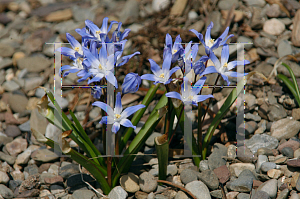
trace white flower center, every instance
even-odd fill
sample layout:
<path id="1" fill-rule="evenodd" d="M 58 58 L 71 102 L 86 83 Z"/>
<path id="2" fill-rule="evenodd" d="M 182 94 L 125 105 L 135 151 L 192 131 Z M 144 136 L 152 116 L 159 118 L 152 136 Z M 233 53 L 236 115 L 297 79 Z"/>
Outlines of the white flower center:
<path id="1" fill-rule="evenodd" d="M 165 77 L 164 73 L 162 73 L 159 77 L 164 79 Z"/>
<path id="2" fill-rule="evenodd" d="M 215 40 L 213 39 L 212 39 L 208 41 L 208 45 L 206 46 L 211 47 L 213 46 Z"/>

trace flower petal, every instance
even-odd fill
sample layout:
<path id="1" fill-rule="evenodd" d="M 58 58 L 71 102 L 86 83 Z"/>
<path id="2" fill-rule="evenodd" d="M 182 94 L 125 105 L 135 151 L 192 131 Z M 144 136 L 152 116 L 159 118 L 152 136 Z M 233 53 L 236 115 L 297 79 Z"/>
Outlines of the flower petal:
<path id="1" fill-rule="evenodd" d="M 120 122 L 120 124 L 126 127 L 130 127 L 136 129 L 136 125 L 135 127 L 130 120 L 126 119 L 122 119 Z"/>
<path id="2" fill-rule="evenodd" d="M 115 122 L 113 117 L 107 116 L 103 116 L 100 122 L 98 123 L 103 124 L 113 124 Z"/>
<path id="3" fill-rule="evenodd" d="M 142 108 L 145 108 L 145 105 L 141 104 L 140 105 L 132 106 L 125 109 L 121 114 L 121 118 L 124 119 L 128 117 L 137 111 Z"/>
<path id="4" fill-rule="evenodd" d="M 107 72 L 105 78 L 106 78 L 108 82 L 109 82 L 117 88 L 118 88 L 118 84 L 117 80 L 112 72 L 108 71 Z"/>
<path id="5" fill-rule="evenodd" d="M 142 75 L 141 78 L 141 79 L 145 79 L 151 81 L 157 81 L 158 79 L 155 75 L 151 74 L 144 74 L 146 75 Z"/>
<path id="6" fill-rule="evenodd" d="M 180 100 L 182 101 L 181 95 L 177 92 L 171 91 L 173 92 L 169 92 L 165 94 L 166 96 L 166 97 L 179 99 Z"/>
<path id="7" fill-rule="evenodd" d="M 232 70 L 234 68 L 238 65 L 245 65 L 251 63 L 247 60 L 243 60 L 245 61 L 235 61 L 229 62 L 227 68 L 229 69 L 227 70 Z"/>
<path id="8" fill-rule="evenodd" d="M 207 28 L 207 30 L 205 36 L 205 43 L 207 46 L 208 42 L 210 42 L 211 38 L 211 30 L 213 27 L 213 22 L 211 22 Z"/>
<path id="9" fill-rule="evenodd" d="M 225 75 L 233 77 L 242 77 L 248 74 L 249 73 L 243 73 L 245 74 L 236 72 L 230 71 L 229 72 L 225 72 Z"/>
<path id="10" fill-rule="evenodd" d="M 100 81 L 104 76 L 104 74 L 100 73 L 98 74 L 94 77 L 93 78 L 88 80 L 88 84 L 91 84 L 93 82 L 100 82 Z"/>
<path id="11" fill-rule="evenodd" d="M 229 56 L 229 47 L 226 43 L 222 48 L 221 57 L 221 66 L 222 66 L 226 63 L 228 62 Z"/>
<path id="12" fill-rule="evenodd" d="M 115 109 L 115 114 L 121 114 L 122 110 L 123 110 L 121 100 L 121 95 L 119 91 L 116 96 Z"/>
<path id="13" fill-rule="evenodd" d="M 102 102 L 96 101 L 98 102 L 95 102 L 91 105 L 96 106 L 97 106 L 107 113 L 109 115 L 107 116 L 114 117 L 114 112 L 112 108 L 108 105 Z"/>
<path id="14" fill-rule="evenodd" d="M 210 57 L 211 60 L 214 64 L 216 69 L 218 70 L 222 67 L 220 62 L 218 58 L 217 58 L 213 52 L 211 52 L 209 57 Z"/>
<path id="15" fill-rule="evenodd" d="M 219 73 L 214 66 L 210 66 L 208 67 L 207 67 L 201 75 L 204 75 L 214 73 Z"/>
<path id="16" fill-rule="evenodd" d="M 229 81 L 227 76 L 222 74 L 221 75 L 225 82 L 226 81 L 227 82 L 227 86 L 231 85 L 230 84 L 230 81 Z"/>
<path id="17" fill-rule="evenodd" d="M 67 33 L 66 32 L 66 37 L 69 42 L 74 50 L 75 47 L 77 47 L 81 49 L 81 45 L 80 44 L 71 34 Z"/>
<path id="18" fill-rule="evenodd" d="M 160 74 L 161 69 L 157 63 L 152 59 L 149 59 L 150 64 L 151 66 L 151 70 L 154 74 L 155 76 L 159 76 Z"/>
<path id="19" fill-rule="evenodd" d="M 214 98 L 213 95 L 198 95 L 194 96 L 193 100 L 198 103 L 199 102 L 205 101 L 206 99 L 210 98 Z"/>
<path id="20" fill-rule="evenodd" d="M 119 130 L 120 128 L 120 123 L 119 122 L 115 122 L 112 127 L 112 132 L 116 134 Z"/>
<path id="21" fill-rule="evenodd" d="M 162 69 L 164 73 L 165 73 L 170 70 L 171 63 L 172 55 L 171 53 L 167 53 L 165 58 L 163 62 Z"/>

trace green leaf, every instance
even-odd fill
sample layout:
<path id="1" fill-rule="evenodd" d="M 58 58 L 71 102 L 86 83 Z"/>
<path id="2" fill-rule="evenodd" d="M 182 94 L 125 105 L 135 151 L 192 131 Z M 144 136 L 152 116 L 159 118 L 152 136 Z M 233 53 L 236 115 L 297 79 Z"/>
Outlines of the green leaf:
<path id="1" fill-rule="evenodd" d="M 207 148 L 215 130 L 219 124 L 221 120 L 226 114 L 229 110 L 232 105 L 236 100 L 238 95 L 243 91 L 244 87 L 244 81 L 240 81 L 237 85 L 237 87 L 233 89 L 220 109 L 216 115 L 208 129 L 204 139 L 203 145 L 202 156 L 203 161 L 206 157 Z"/>
<path id="2" fill-rule="evenodd" d="M 118 182 L 119 176 L 120 178 L 121 173 L 126 173 L 129 169 L 136 155 L 141 148 L 144 144 L 147 139 L 151 134 L 157 125 L 164 114 L 166 114 L 167 110 L 165 107 L 159 108 L 161 109 L 156 110 L 151 114 L 146 122 L 139 132 L 135 137 L 125 152 L 123 157 L 122 157 L 117 165 L 117 167 L 112 176 L 113 176 L 112 186 L 115 187 Z M 159 101 L 157 105 L 158 106 L 160 106 L 162 101 Z"/>
<path id="3" fill-rule="evenodd" d="M 168 138 L 166 141 L 165 138 L 165 133 L 164 135 L 157 137 L 154 139 L 155 143 L 155 147 L 157 152 L 158 163 L 159 169 L 159 180 L 166 180 L 167 174 L 168 157 L 169 149 Z"/>
<path id="4" fill-rule="evenodd" d="M 131 121 L 134 126 L 136 126 L 142 117 L 147 108 L 155 95 L 157 90 L 158 90 L 159 86 L 159 84 L 155 84 L 157 85 L 152 85 L 150 89 L 148 91 L 142 102 L 146 107 L 141 109 L 135 113 Z M 133 128 L 127 128 L 127 130 L 123 137 L 120 139 L 119 154 L 122 152 L 133 131 Z"/>
<path id="5" fill-rule="evenodd" d="M 89 160 L 88 158 L 83 155 L 72 149 L 71 149 L 67 152 L 63 154 L 69 155 L 72 157 L 71 158 L 88 170 L 96 179 L 99 183 L 101 187 L 101 188 L 106 195 L 111 191 L 111 187 L 108 184 L 105 177 L 107 174 L 105 169 L 93 161 Z M 47 141 L 45 142 L 44 143 L 53 148 L 60 149 L 60 146 L 52 140 L 47 138 Z"/>
<path id="6" fill-rule="evenodd" d="M 287 86 L 292 93 L 296 100 L 298 104 L 299 107 L 300 105 L 300 91 L 298 86 L 297 81 L 293 72 L 291 69 L 287 64 L 283 63 L 281 64 L 287 68 L 289 72 L 293 82 L 292 82 L 285 76 L 281 74 L 278 74 L 277 77 L 283 81 Z"/>

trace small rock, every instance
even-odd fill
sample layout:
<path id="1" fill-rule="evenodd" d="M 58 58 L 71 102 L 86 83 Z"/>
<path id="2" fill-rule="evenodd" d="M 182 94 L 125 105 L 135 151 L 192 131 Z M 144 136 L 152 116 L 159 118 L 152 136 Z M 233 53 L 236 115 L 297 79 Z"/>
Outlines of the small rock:
<path id="1" fill-rule="evenodd" d="M 285 25 L 279 20 L 274 18 L 269 20 L 268 20 L 264 23 L 263 28 L 263 30 L 267 33 L 271 35 L 276 35 L 276 36 L 281 34 L 285 29 Z"/>
<path id="2" fill-rule="evenodd" d="M 0 171 L 0 184 L 4 184 L 8 183 L 9 179 L 10 180 L 9 176 L 5 173 L 6 172 Z"/>
<path id="3" fill-rule="evenodd" d="M 252 188 L 253 181 L 253 177 L 245 176 L 240 176 L 239 178 L 233 181 L 231 181 L 226 184 L 227 188 L 228 188 L 233 191 L 244 192 L 250 192 Z"/>
<path id="4" fill-rule="evenodd" d="M 168 165 L 167 168 L 167 175 L 169 175 L 173 176 L 177 174 L 177 166 L 175 165 Z"/>
<path id="5" fill-rule="evenodd" d="M 226 194 L 227 199 L 234 199 L 238 197 L 236 196 L 240 193 L 238 192 L 230 192 Z"/>
<path id="6" fill-rule="evenodd" d="M 255 194 L 254 194 L 252 199 L 271 199 L 269 195 L 267 195 L 269 194 L 264 191 L 259 191 L 261 190 L 257 191 L 256 190 Z"/>
<path id="7" fill-rule="evenodd" d="M 137 176 L 132 173 L 128 173 L 127 175 L 123 175 L 120 179 L 120 184 L 127 192 L 134 193 L 138 191 L 139 191 L 140 187 L 139 186 L 139 180 L 138 176 Z"/>
<path id="8" fill-rule="evenodd" d="M 188 19 L 193 20 L 197 19 L 198 17 L 197 11 L 196 13 L 194 10 L 191 10 L 188 14 Z"/>
<path id="9" fill-rule="evenodd" d="M 0 184 L 0 196 L 1 196 L 5 199 L 15 198 L 14 197 L 14 195 L 12 191 L 4 185 L 2 184 Z"/>
<path id="10" fill-rule="evenodd" d="M 285 188 L 287 189 L 285 189 L 282 191 L 280 193 L 277 198 L 278 199 L 286 199 L 287 198 L 289 193 L 289 189 Z"/>
<path id="11" fill-rule="evenodd" d="M 218 2 L 218 8 L 221 10 L 230 10 L 233 5 L 235 5 L 235 8 L 238 8 L 238 0 L 222 0 Z"/>
<path id="12" fill-rule="evenodd" d="M 272 179 L 270 180 L 269 180 L 265 182 L 261 185 L 259 187 L 257 190 L 259 191 L 263 191 L 267 193 L 270 197 L 271 198 L 275 198 L 277 194 L 277 181 L 276 179 Z"/>
<path id="13" fill-rule="evenodd" d="M 292 112 L 292 116 L 294 120 L 300 120 L 300 108 L 295 108 L 297 109 L 293 109 Z"/>
<path id="14" fill-rule="evenodd" d="M 185 188 L 188 190 L 195 196 L 199 199 L 211 199 L 210 193 L 208 188 L 207 187 L 203 182 L 199 181 L 195 181 L 191 182 L 187 184 L 186 184 Z"/>
<path id="15" fill-rule="evenodd" d="M 24 168 L 24 172 L 26 172 L 30 175 L 33 175 L 38 174 L 38 168 L 36 164 L 32 164 L 34 165 L 29 165 Z"/>
<path id="16" fill-rule="evenodd" d="M 202 30 L 204 26 L 204 22 L 200 20 L 201 21 L 196 21 L 195 23 L 188 27 L 189 31 L 190 29 L 194 29 L 198 32 L 202 32 L 200 31 Z"/>
<path id="17" fill-rule="evenodd" d="M 139 191 L 135 193 L 135 198 L 138 199 L 147 199 L 148 198 L 148 194 L 144 192 Z"/>
<path id="18" fill-rule="evenodd" d="M 225 161 L 222 157 L 227 155 L 227 147 L 221 144 L 217 143 L 213 146 L 214 152 L 208 157 L 208 161 L 209 167 L 211 170 L 215 170 L 214 169 L 226 164 L 226 159 Z"/>
<path id="19" fill-rule="evenodd" d="M 293 158 L 294 156 L 294 150 L 290 147 L 286 147 L 282 149 L 281 152 L 281 153 L 289 158 Z"/>
<path id="20" fill-rule="evenodd" d="M 233 163 L 235 164 L 231 164 L 229 167 L 229 170 L 231 174 L 237 177 L 241 174 L 243 170 L 247 169 L 251 171 L 255 171 L 255 165 L 250 163 Z"/>
<path id="21" fill-rule="evenodd" d="M 274 104 L 269 107 L 269 111 L 268 116 L 269 120 L 273 122 L 273 121 L 277 121 L 281 119 L 286 117 L 287 115 L 287 114 L 283 106 L 279 104 Z"/>
<path id="22" fill-rule="evenodd" d="M 15 163 L 18 165 L 27 164 L 30 158 L 32 151 L 33 151 L 39 148 L 39 146 L 35 145 L 30 145 L 25 151 L 17 156 Z"/>
<path id="23" fill-rule="evenodd" d="M 221 18 L 221 13 L 218 11 L 212 11 L 211 15 L 209 15 L 209 20 L 207 22 L 206 26 L 208 26 L 211 21 L 212 21 L 214 25 L 212 29 L 211 28 L 211 33 L 212 37 L 217 37 L 219 34 L 221 30 L 221 22 L 220 24 Z"/>
<path id="24" fill-rule="evenodd" d="M 35 57 L 28 57 L 22 58 L 17 61 L 17 66 L 18 64 L 19 69 L 24 69 L 25 67 L 28 71 L 29 72 L 41 72 L 47 68 L 52 64 L 52 62 L 46 58 L 37 56 Z"/>
<path id="25" fill-rule="evenodd" d="M 16 137 L 22 134 L 21 133 L 21 132 L 19 128 L 15 125 L 7 125 L 6 129 L 5 130 L 5 134 L 9 137 Z"/>
<path id="26" fill-rule="evenodd" d="M 271 136 L 274 137 L 279 140 L 284 139 L 288 139 L 295 136 L 299 131 L 300 129 L 300 122 L 292 119 L 287 118 L 276 121 L 272 124 L 271 129 Z"/>
<path id="27" fill-rule="evenodd" d="M 293 160 L 288 160 L 287 163 L 288 166 L 293 167 L 300 167 L 300 159 L 291 159 Z"/>
<path id="28" fill-rule="evenodd" d="M 58 175 L 59 166 L 55 164 L 53 164 L 49 167 L 48 172 L 49 173 L 51 173 L 55 175 Z"/>
<path id="29" fill-rule="evenodd" d="M 276 164 L 272 162 L 264 162 L 263 164 L 262 162 L 261 169 L 263 172 L 266 172 L 271 169 L 275 169 L 276 168 Z"/>
<path id="30" fill-rule="evenodd" d="M 53 22 L 64 21 L 69 19 L 72 18 L 72 10 L 70 9 L 66 9 L 64 10 L 60 10 L 52 12 L 44 18 L 48 22 Z"/>
<path id="31" fill-rule="evenodd" d="M 27 147 L 27 141 L 26 139 L 18 138 L 16 139 L 11 142 L 5 145 L 6 149 L 10 155 L 15 156 L 24 151 Z"/>
<path id="32" fill-rule="evenodd" d="M 161 11 L 165 9 L 169 6 L 170 2 L 170 0 L 153 0 L 152 3 L 152 9 L 156 12 L 157 12 Z"/>
<path id="33" fill-rule="evenodd" d="M 277 4 L 273 4 L 268 7 L 267 8 L 266 13 L 269 18 L 276 18 L 280 16 L 281 12 L 280 6 Z"/>
<path id="34" fill-rule="evenodd" d="M 123 7 L 123 8 L 119 16 L 120 20 L 124 23 L 130 23 L 134 21 L 138 18 L 139 14 L 139 2 L 136 0 L 128 0 Z"/>
<path id="35" fill-rule="evenodd" d="M 26 107 L 28 103 L 28 100 L 26 96 L 17 94 L 11 94 L 9 95 L 9 99 L 8 103 L 13 111 L 17 113 L 20 113 L 26 110 Z"/>
<path id="36" fill-rule="evenodd" d="M 201 172 L 209 169 L 208 160 L 201 160 L 199 164 L 199 169 Z"/>
<path id="37" fill-rule="evenodd" d="M 269 171 L 268 169 L 267 175 L 271 178 L 276 179 L 280 178 L 283 174 L 284 173 L 280 170 L 274 169 L 270 169 Z"/>
<path id="38" fill-rule="evenodd" d="M 247 50 L 250 50 L 253 46 L 253 40 L 247 37 L 243 36 L 239 36 L 237 40 L 237 43 L 244 43 L 248 45 L 245 45 L 245 49 Z"/>
<path id="39" fill-rule="evenodd" d="M 184 192 L 180 191 L 179 190 L 174 199 L 188 199 L 189 198 Z"/>
<path id="40" fill-rule="evenodd" d="M 16 159 L 15 157 L 8 155 L 0 151 L 0 160 L 6 161 L 8 164 L 13 165 Z"/>
<path id="41" fill-rule="evenodd" d="M 74 164 L 68 164 L 64 166 L 59 169 L 59 175 L 65 179 L 69 177 L 74 174 L 80 173 L 79 168 L 79 166 Z"/>
<path id="42" fill-rule="evenodd" d="M 128 195 L 128 194 L 121 186 L 117 186 L 113 188 L 108 195 L 109 198 L 120 199 L 126 199 Z"/>
<path id="43" fill-rule="evenodd" d="M 279 57 L 282 57 L 287 55 L 291 55 L 293 51 L 292 52 L 292 48 L 290 44 L 287 40 L 282 40 L 279 44 L 277 48 L 277 50 Z M 278 4 L 274 4 L 272 5 L 276 5 Z"/>
<path id="44" fill-rule="evenodd" d="M 5 44 L 2 43 L 0 46 L 0 51 L 1 57 L 10 57 L 12 56 L 14 52 L 14 48 L 12 46 Z"/>
<path id="45" fill-rule="evenodd" d="M 83 198 L 88 199 L 92 199 L 96 198 L 96 194 L 93 191 L 89 190 L 77 190 L 72 194 L 72 198 L 75 199 L 81 199 Z M 116 198 L 118 198 L 117 196 Z"/>
<path id="46" fill-rule="evenodd" d="M 221 183 L 223 184 L 228 181 L 231 175 L 229 170 L 228 169 L 226 165 L 224 165 L 222 166 L 217 168 L 213 170 L 216 175 Z"/>
<path id="47" fill-rule="evenodd" d="M 237 199 L 250 199 L 250 195 L 245 193 L 240 193 L 237 195 Z"/>
<path id="48" fill-rule="evenodd" d="M 66 194 L 65 193 L 64 187 L 63 187 L 59 185 L 54 185 L 56 184 L 50 186 L 50 188 L 51 194 L 59 196 L 62 195 Z"/>
<path id="49" fill-rule="evenodd" d="M 300 155 L 300 149 L 298 149 L 294 151 L 294 158 L 295 158 L 299 159 Z"/>
<path id="50" fill-rule="evenodd" d="M 277 148 L 278 144 L 278 140 L 273 137 L 266 134 L 257 134 L 251 137 L 251 139 L 247 140 L 246 139 L 245 145 L 253 152 L 251 153 L 256 153 L 258 149 L 264 147 L 269 149 L 273 149 Z"/>
<path id="51" fill-rule="evenodd" d="M 46 162 L 48 162 L 56 160 L 60 157 L 55 153 L 47 149 L 40 149 L 35 151 L 31 154 L 31 158 L 37 161 Z"/>
<path id="52" fill-rule="evenodd" d="M 63 182 L 63 178 L 60 176 L 53 176 L 55 177 L 44 178 L 44 182 L 47 184 L 52 184 L 50 185 L 55 184 L 62 184 Z"/>
<path id="53" fill-rule="evenodd" d="M 145 172 L 141 174 L 139 178 L 139 185 L 142 191 L 146 192 L 147 193 L 153 192 L 156 188 L 157 186 L 157 182 L 152 174 L 148 173 L 149 172 Z"/>
<path id="54" fill-rule="evenodd" d="M 264 0 L 244 0 L 244 3 L 245 1 L 247 5 L 253 7 L 264 7 L 266 3 L 266 1 Z"/>
<path id="55" fill-rule="evenodd" d="M 293 24 L 292 37 L 291 42 L 292 40 L 293 45 L 299 47 L 300 45 L 300 35 L 298 34 L 300 30 L 300 12 L 299 9 L 296 13 L 296 15 L 294 17 Z"/>
<path id="56" fill-rule="evenodd" d="M 259 171 L 261 168 L 261 166 L 263 163 L 268 161 L 268 157 L 265 155 L 258 155 L 258 157 L 256 165 L 256 172 L 259 173 Z"/>
<path id="57" fill-rule="evenodd" d="M 205 170 L 207 171 L 204 171 L 198 175 L 198 178 L 207 185 L 209 189 L 213 190 L 218 189 L 219 185 L 219 181 L 217 176 L 214 172 L 210 170 Z"/>
<path id="58" fill-rule="evenodd" d="M 170 15 L 172 15 L 181 16 L 185 8 L 188 1 L 186 0 L 176 0 L 171 9 Z"/>
<path id="59" fill-rule="evenodd" d="M 194 174 L 196 173 L 192 170 L 188 169 L 184 169 L 180 174 L 180 178 L 183 184 L 186 184 L 190 182 L 198 180 L 197 179 L 197 175 Z"/>

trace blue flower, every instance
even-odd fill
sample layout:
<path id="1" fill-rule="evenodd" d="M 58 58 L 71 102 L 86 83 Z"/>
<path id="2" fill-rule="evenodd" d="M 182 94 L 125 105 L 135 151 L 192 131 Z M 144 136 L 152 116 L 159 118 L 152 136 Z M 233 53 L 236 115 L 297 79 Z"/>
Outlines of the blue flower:
<path id="1" fill-rule="evenodd" d="M 138 74 L 134 73 L 129 73 L 125 76 L 122 86 L 122 93 L 124 94 L 128 93 L 132 93 L 136 92 L 139 88 L 139 86 L 141 83 L 141 78 Z"/>
<path id="2" fill-rule="evenodd" d="M 161 83 L 165 84 L 169 84 L 171 81 L 171 79 L 170 78 L 173 73 L 180 69 L 180 67 L 175 67 L 170 70 L 171 63 L 171 59 L 172 57 L 171 53 L 167 53 L 165 56 L 162 67 L 162 69 L 156 64 L 154 60 L 150 59 L 149 60 L 151 67 L 151 69 L 154 74 L 146 74 L 141 76 L 141 79 L 146 79 L 152 81 L 154 81 L 154 84 Z"/>
<path id="3" fill-rule="evenodd" d="M 89 61 L 90 66 L 88 69 L 88 73 L 86 73 L 84 77 L 80 80 L 86 79 L 90 76 L 94 77 L 90 80 L 88 80 L 88 84 L 93 83 L 91 82 L 96 82 L 100 81 L 103 77 L 105 77 L 107 81 L 114 85 L 117 89 L 118 87 L 117 81 L 113 73 L 114 65 L 114 55 L 107 56 L 107 54 L 106 45 L 102 44 L 102 47 L 99 52 L 99 56 L 95 57 L 87 48 L 83 47 L 83 51 L 85 56 L 86 56 L 88 63 Z"/>
<path id="4" fill-rule="evenodd" d="M 76 29 L 76 32 L 86 39 L 86 38 L 91 39 L 98 42 L 98 43 L 105 42 L 106 37 L 108 33 L 111 29 L 113 24 L 118 23 L 115 21 L 111 21 L 109 28 L 108 26 L 108 19 L 106 16 L 103 20 L 102 25 L 102 27 L 100 28 L 91 21 L 90 20 L 86 20 L 85 23 L 87 28 L 80 29 Z"/>
<path id="5" fill-rule="evenodd" d="M 166 93 L 166 96 L 171 98 L 175 98 L 180 100 L 185 104 L 187 104 L 192 103 L 192 104 L 197 106 L 197 102 L 201 102 L 209 98 L 213 98 L 213 95 L 198 95 L 198 94 L 202 88 L 206 79 L 206 77 L 201 78 L 201 79 L 196 82 L 195 86 L 192 87 L 187 77 L 184 77 L 184 81 L 181 85 L 181 94 L 180 94 L 177 92 L 170 92 Z"/>
<path id="6" fill-rule="evenodd" d="M 182 40 L 179 34 L 174 41 L 174 45 L 172 45 L 172 38 L 167 32 L 166 36 L 165 41 L 165 46 L 163 54 L 163 58 L 165 59 L 165 56 L 169 53 L 173 54 L 172 55 L 172 63 L 174 63 L 178 60 L 180 56 L 183 52 L 184 50 L 181 44 Z"/>
<path id="7" fill-rule="evenodd" d="M 178 62 L 178 64 L 182 69 L 184 66 L 184 70 L 185 74 L 188 74 L 191 70 L 194 64 L 195 64 L 195 60 L 198 52 L 198 44 L 194 44 L 191 48 L 192 42 L 193 41 L 190 41 L 185 48 Z"/>
<path id="8" fill-rule="evenodd" d="M 63 47 L 57 49 L 56 51 L 58 51 L 62 54 L 71 58 L 75 59 L 81 57 L 83 57 L 82 45 L 70 34 L 68 33 L 66 33 L 66 37 L 70 44 L 71 44 L 72 50 L 71 48 Z"/>
<path id="9" fill-rule="evenodd" d="M 96 87 L 91 87 L 91 93 L 95 99 L 100 99 L 100 98 L 102 94 L 102 88 L 99 86 L 94 86 Z"/>
<path id="10" fill-rule="evenodd" d="M 129 29 L 125 29 L 123 33 L 120 31 L 121 25 L 122 27 L 122 22 L 119 22 L 118 25 L 117 29 L 113 32 L 111 42 L 119 42 L 125 39 L 128 35 L 131 30 Z"/>
<path id="11" fill-rule="evenodd" d="M 128 117 L 137 111 L 142 108 L 145 108 L 145 105 L 141 104 L 140 105 L 132 106 L 127 108 L 123 111 L 121 100 L 121 95 L 119 91 L 116 96 L 116 101 L 114 110 L 108 105 L 102 102 L 95 102 L 91 105 L 96 106 L 97 106 L 103 110 L 107 113 L 107 116 L 102 117 L 101 121 L 98 123 L 103 124 L 113 124 L 112 128 L 112 132 L 116 133 L 120 130 L 120 125 L 127 127 L 135 128 L 137 127 L 133 125 L 130 120 L 126 119 Z"/>
<path id="12" fill-rule="evenodd" d="M 211 22 L 207 29 L 205 36 L 205 42 L 204 42 L 202 34 L 197 32 L 197 31 L 193 29 L 189 30 L 194 33 L 199 39 L 203 45 L 204 45 L 205 49 L 207 55 L 210 55 L 211 51 L 212 51 L 220 46 L 224 45 L 227 41 L 227 40 L 235 35 L 232 34 L 227 37 L 229 31 L 229 27 L 227 27 L 223 33 L 219 38 L 215 40 L 211 38 L 211 30 L 213 27 L 213 22 Z"/>
<path id="13" fill-rule="evenodd" d="M 205 66 L 205 62 L 208 61 L 209 57 L 207 56 L 202 56 L 199 60 L 194 63 L 192 67 L 194 71 L 195 75 L 199 75 L 201 76 L 203 72 L 207 69 Z"/>
<path id="14" fill-rule="evenodd" d="M 228 76 L 235 77 L 242 77 L 248 74 L 248 73 L 241 74 L 236 72 L 230 71 L 238 65 L 243 65 L 251 63 L 247 60 L 241 61 L 233 61 L 228 63 L 229 55 L 229 46 L 226 44 L 225 44 L 222 49 L 221 56 L 221 63 L 219 60 L 213 53 L 210 54 L 210 58 L 214 64 L 216 66 L 210 66 L 205 69 L 211 73 L 217 73 L 221 75 L 223 79 L 227 82 L 228 85 L 230 85 L 230 81 L 228 80 Z M 205 71 L 204 74 L 207 74 Z"/>

